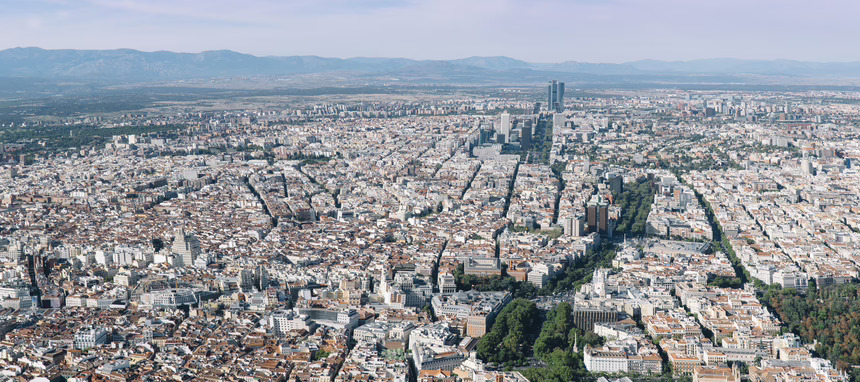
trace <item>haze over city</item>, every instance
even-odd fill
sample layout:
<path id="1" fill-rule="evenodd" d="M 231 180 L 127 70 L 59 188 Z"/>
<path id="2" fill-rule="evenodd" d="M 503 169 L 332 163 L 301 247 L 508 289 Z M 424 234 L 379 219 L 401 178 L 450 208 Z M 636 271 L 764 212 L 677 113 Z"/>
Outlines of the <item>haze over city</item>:
<path id="1" fill-rule="evenodd" d="M 328 57 L 401 57 L 415 59 L 453 59 L 474 56 L 507 56 L 531 62 L 554 63 L 568 61 L 620 63 L 645 59 L 682 60 L 716 58 L 763 59 L 789 59 L 807 61 L 860 61 L 860 55 L 854 47 L 860 28 L 853 17 L 860 12 L 860 4 L 850 1 L 766 0 L 762 1 L 610 0 L 494 0 L 460 1 L 451 0 L 293 1 L 253 0 L 244 1 L 162 0 L 91 0 L 75 1 L 53 0 L 6 0 L 0 18 L 5 30 L 0 37 L 0 48 L 39 47 L 50 49 L 107 49 L 128 48 L 149 51 L 197 52 L 226 49 L 257 55 L 314 55 Z"/>

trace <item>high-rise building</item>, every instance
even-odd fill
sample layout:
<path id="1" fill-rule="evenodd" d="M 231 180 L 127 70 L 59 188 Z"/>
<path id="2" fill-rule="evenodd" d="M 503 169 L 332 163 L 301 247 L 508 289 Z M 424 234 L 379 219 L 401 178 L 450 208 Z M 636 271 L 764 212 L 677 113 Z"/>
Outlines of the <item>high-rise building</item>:
<path id="1" fill-rule="evenodd" d="M 598 216 L 599 211 L 597 205 L 590 205 L 586 207 L 587 214 L 587 218 L 588 232 L 596 232 L 598 228 L 599 217 Z"/>
<path id="2" fill-rule="evenodd" d="M 500 129 L 499 133 L 503 136 L 503 140 L 499 141 L 502 143 L 510 143 L 510 136 L 512 128 L 511 117 L 509 113 L 506 111 L 501 114 L 500 119 Z"/>
<path id="3" fill-rule="evenodd" d="M 548 96 L 547 107 L 548 111 L 553 112 L 564 112 L 564 103 L 563 99 L 564 95 L 564 83 L 555 80 L 551 80 L 548 86 Z"/>
<path id="4" fill-rule="evenodd" d="M 176 266 L 186 266 L 190 267 L 194 265 L 194 260 L 201 254 L 200 243 L 198 239 L 194 236 L 185 232 L 183 228 L 181 228 L 176 231 L 174 241 L 171 248 L 173 253 L 177 256 Z"/>
<path id="5" fill-rule="evenodd" d="M 609 221 L 608 206 L 605 204 L 591 204 L 586 207 L 586 214 L 588 226 L 588 232 L 596 232 L 602 234 L 609 233 Z"/>
<path id="6" fill-rule="evenodd" d="M 607 233 L 609 230 L 608 207 L 604 205 L 598 206 L 598 233 Z"/>
<path id="7" fill-rule="evenodd" d="M 257 286 L 260 291 L 265 291 L 269 286 L 270 282 L 268 273 L 264 266 L 260 265 L 255 269 L 256 282 Z"/>
<path id="8" fill-rule="evenodd" d="M 571 231 L 572 236 L 580 237 L 585 235 L 586 231 L 585 230 L 585 216 L 581 215 L 577 215 L 574 219 L 572 227 L 572 233 Z"/>
<path id="9" fill-rule="evenodd" d="M 520 142 L 522 150 L 530 150 L 531 146 L 532 138 L 532 128 L 531 124 L 524 124 L 521 128 L 521 133 Z"/>
<path id="10" fill-rule="evenodd" d="M 580 237 L 578 236 L 584 236 L 585 232 L 585 216 L 581 215 L 574 216 L 576 217 L 570 216 L 565 218 L 559 219 L 559 223 L 562 227 L 564 235 Z"/>
<path id="11" fill-rule="evenodd" d="M 620 194 L 623 190 L 623 177 L 618 174 L 609 174 L 605 177 L 607 178 L 610 190 L 614 194 Z"/>
<path id="12" fill-rule="evenodd" d="M 240 272 L 239 279 L 239 288 L 243 293 L 247 293 L 255 291 L 265 291 L 269 285 L 269 276 L 267 270 L 261 265 L 260 265 L 253 269 L 245 269 Z"/>
<path id="13" fill-rule="evenodd" d="M 565 121 L 566 119 L 564 115 L 560 113 L 558 113 L 553 115 L 553 135 L 559 134 L 561 131 L 565 126 Z"/>
<path id="14" fill-rule="evenodd" d="M 574 218 L 570 217 L 566 217 L 568 218 L 562 218 L 558 219 L 558 223 L 562 226 L 563 234 L 568 236 L 572 235 Z"/>

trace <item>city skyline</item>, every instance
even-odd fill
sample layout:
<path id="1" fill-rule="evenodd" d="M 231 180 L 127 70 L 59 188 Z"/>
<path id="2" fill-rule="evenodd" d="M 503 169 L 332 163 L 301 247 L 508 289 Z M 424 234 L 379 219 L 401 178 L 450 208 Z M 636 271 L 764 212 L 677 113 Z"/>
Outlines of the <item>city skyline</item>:
<path id="1" fill-rule="evenodd" d="M 530 0 L 0 0 L 0 207 L 0 374 L 4 380 L 27 381 L 558 382 L 860 382 L 860 53 L 850 49 L 860 29 L 853 19 L 860 5 L 846 1 Z"/>

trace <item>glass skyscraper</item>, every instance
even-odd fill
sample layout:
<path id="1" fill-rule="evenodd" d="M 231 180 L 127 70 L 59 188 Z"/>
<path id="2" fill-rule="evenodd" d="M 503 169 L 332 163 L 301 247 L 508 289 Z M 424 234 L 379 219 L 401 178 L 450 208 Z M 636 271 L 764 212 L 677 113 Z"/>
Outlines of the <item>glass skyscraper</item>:
<path id="1" fill-rule="evenodd" d="M 551 80 L 548 86 L 548 96 L 547 107 L 549 111 L 560 112 L 564 112 L 564 105 L 563 101 L 564 93 L 564 83 L 555 80 Z"/>

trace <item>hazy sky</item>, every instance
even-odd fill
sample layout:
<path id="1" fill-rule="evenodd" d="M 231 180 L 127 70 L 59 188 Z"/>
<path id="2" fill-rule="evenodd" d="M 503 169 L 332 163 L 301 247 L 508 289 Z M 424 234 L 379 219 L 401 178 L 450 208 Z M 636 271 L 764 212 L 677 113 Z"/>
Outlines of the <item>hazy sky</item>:
<path id="1" fill-rule="evenodd" d="M 644 59 L 679 60 L 722 57 L 761 59 L 783 58 L 816 61 L 860 61 L 860 24 L 855 20 L 860 13 L 860 0 L 435 0 L 11 0 L 0 0 L 0 49 L 24 46 L 49 48 L 96 49 L 130 48 L 148 51 L 163 50 L 187 52 L 226 49 L 258 55 L 315 55 L 331 57 L 375 56 L 438 59 L 503 55 L 534 62 L 586 61 L 591 62 L 620 62 Z"/>

